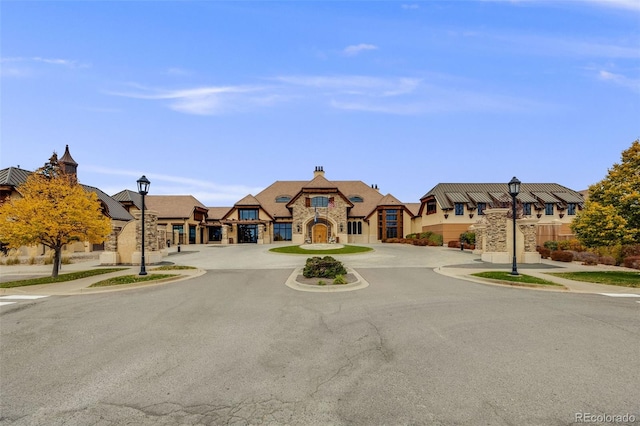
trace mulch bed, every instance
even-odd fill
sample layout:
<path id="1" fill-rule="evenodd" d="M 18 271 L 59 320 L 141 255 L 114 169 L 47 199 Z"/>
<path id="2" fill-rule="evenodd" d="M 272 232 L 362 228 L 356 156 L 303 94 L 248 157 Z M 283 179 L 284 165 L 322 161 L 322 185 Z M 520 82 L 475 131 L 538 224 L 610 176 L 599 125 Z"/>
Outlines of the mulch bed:
<path id="1" fill-rule="evenodd" d="M 333 278 L 320 278 L 316 277 L 306 278 L 301 274 L 297 276 L 296 281 L 303 284 L 312 285 L 317 285 L 320 280 L 324 281 L 328 285 L 333 285 Z M 349 273 L 344 276 L 348 284 L 355 283 L 358 279 L 353 273 Z M 338 285 L 340 284 L 335 284 Z"/>

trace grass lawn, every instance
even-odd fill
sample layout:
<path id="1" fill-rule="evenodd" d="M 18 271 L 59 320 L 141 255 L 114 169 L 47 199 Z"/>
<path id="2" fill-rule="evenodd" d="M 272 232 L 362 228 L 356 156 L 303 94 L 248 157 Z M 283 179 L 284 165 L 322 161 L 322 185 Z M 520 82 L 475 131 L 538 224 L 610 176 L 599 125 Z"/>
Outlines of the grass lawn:
<path id="1" fill-rule="evenodd" d="M 299 246 L 288 246 L 273 248 L 268 251 L 279 253 L 293 254 L 314 255 L 322 255 L 345 254 L 363 253 L 364 252 L 372 251 L 373 249 L 369 247 L 356 246 L 352 245 L 345 245 L 344 247 L 335 249 L 321 250 L 308 250 L 304 249 Z"/>
<path id="2" fill-rule="evenodd" d="M 161 270 L 190 270 L 197 269 L 197 268 L 192 266 L 178 265 L 166 265 L 164 266 L 156 267 L 151 270 L 155 270 L 153 271 Z"/>
<path id="3" fill-rule="evenodd" d="M 571 280 L 595 283 L 621 286 L 625 287 L 640 288 L 640 272 L 612 271 L 587 271 L 583 272 L 550 273 L 547 274 Z"/>
<path id="4" fill-rule="evenodd" d="M 478 277 L 511 282 L 522 284 L 545 285 L 552 286 L 565 287 L 559 284 L 528 275 L 522 274 L 513 277 L 510 272 L 502 271 L 488 271 L 486 272 L 475 273 L 471 275 Z"/>
<path id="5" fill-rule="evenodd" d="M 0 288 L 9 288 L 34 285 L 47 284 L 70 281 L 103 274 L 120 271 L 127 268 L 105 268 L 103 269 L 96 269 L 63 274 L 59 274 L 57 278 L 48 277 L 44 277 L 0 283 Z"/>
<path id="6" fill-rule="evenodd" d="M 90 286 L 91 287 L 101 287 L 119 285 L 129 284 L 133 284 L 143 282 L 152 281 L 166 278 L 178 276 L 177 274 L 149 274 L 144 276 L 136 275 L 127 275 L 115 277 L 105 280 L 101 281 Z"/>

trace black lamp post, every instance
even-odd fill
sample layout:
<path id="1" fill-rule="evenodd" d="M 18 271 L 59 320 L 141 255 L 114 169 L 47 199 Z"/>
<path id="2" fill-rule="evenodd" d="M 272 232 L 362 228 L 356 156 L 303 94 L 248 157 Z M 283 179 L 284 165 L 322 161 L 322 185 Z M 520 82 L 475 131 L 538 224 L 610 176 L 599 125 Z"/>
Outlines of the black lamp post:
<path id="1" fill-rule="evenodd" d="M 517 276 L 519 274 L 517 270 L 516 249 L 516 196 L 519 194 L 521 182 L 514 176 L 508 184 L 509 189 L 509 193 L 512 198 L 512 205 L 513 227 L 513 255 L 512 270 L 511 275 Z"/>
<path id="2" fill-rule="evenodd" d="M 144 175 L 139 179 L 137 181 L 138 187 L 138 191 L 142 198 L 141 215 L 141 221 L 142 225 L 141 229 L 142 233 L 141 254 L 141 266 L 140 270 L 139 275 L 147 275 L 145 267 L 145 216 L 144 218 L 145 210 L 145 197 L 148 193 L 150 182 Z"/>

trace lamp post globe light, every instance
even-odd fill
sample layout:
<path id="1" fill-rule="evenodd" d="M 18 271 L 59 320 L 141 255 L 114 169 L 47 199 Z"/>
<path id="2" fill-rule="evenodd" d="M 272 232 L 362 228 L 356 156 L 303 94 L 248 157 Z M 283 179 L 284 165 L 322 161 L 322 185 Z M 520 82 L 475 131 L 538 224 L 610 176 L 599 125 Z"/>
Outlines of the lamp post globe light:
<path id="1" fill-rule="evenodd" d="M 141 248 L 141 265 L 139 275 L 147 275 L 145 267 L 145 214 L 145 195 L 147 195 L 149 190 L 150 182 L 144 175 L 139 179 L 137 181 L 138 191 L 141 196 L 142 200 L 141 204 L 141 231 L 142 235 Z"/>
<path id="2" fill-rule="evenodd" d="M 516 196 L 519 195 L 521 182 L 514 176 L 508 184 L 509 192 L 512 198 L 512 208 L 513 230 L 513 253 L 512 270 L 511 275 L 517 276 L 519 274 L 517 270 L 516 249 Z"/>

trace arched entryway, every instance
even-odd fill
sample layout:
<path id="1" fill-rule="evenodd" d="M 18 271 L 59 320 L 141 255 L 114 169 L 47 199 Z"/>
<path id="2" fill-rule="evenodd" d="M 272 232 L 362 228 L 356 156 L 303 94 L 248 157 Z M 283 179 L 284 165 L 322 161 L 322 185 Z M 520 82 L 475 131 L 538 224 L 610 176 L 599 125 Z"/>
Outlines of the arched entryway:
<path id="1" fill-rule="evenodd" d="M 312 226 L 312 242 L 315 244 L 326 244 L 328 241 L 328 232 L 327 225 L 322 223 L 318 223 Z"/>

